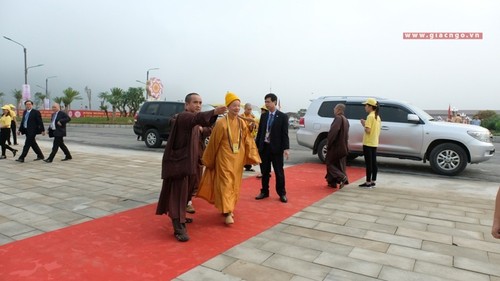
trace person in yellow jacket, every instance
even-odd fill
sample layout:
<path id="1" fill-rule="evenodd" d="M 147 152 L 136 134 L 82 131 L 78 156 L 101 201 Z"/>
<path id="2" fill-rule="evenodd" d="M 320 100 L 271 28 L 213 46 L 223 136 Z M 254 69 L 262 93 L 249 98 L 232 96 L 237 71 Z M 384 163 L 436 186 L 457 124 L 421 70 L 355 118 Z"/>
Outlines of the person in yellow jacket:
<path id="1" fill-rule="evenodd" d="M 202 177 L 197 195 L 215 206 L 221 213 L 225 215 L 225 223 L 229 225 L 234 223 L 234 211 L 239 198 L 240 191 L 243 173 L 243 167 L 246 163 L 253 164 L 259 164 L 261 161 L 256 144 L 245 121 L 238 117 L 240 106 L 240 98 L 233 93 L 230 92 L 226 95 L 225 100 L 228 111 L 226 115 L 218 119 L 212 131 L 209 142 L 203 154 L 202 161 L 206 167 Z"/>
<path id="2" fill-rule="evenodd" d="M 10 107 L 9 105 L 5 105 L 1 107 L 2 111 L 2 114 L 0 118 L 0 142 L 2 154 L 1 153 L 0 159 L 4 159 L 6 158 L 6 154 L 5 154 L 7 149 L 11 151 L 13 154 L 13 156 L 15 156 L 17 152 L 17 150 L 12 148 L 7 144 L 7 140 L 10 138 L 11 128 L 11 120 L 12 122 L 10 111 Z"/>
<path id="3" fill-rule="evenodd" d="M 363 104 L 365 105 L 365 110 L 368 114 L 367 119 L 361 119 L 360 122 L 364 129 L 363 142 L 363 153 L 365 161 L 366 171 L 366 182 L 358 186 L 360 187 L 365 188 L 375 188 L 378 170 L 376 156 L 376 151 L 379 144 L 379 139 L 381 128 L 381 119 L 379 115 L 380 106 L 376 99 L 372 98 L 368 98 Z"/>
<path id="4" fill-rule="evenodd" d="M 17 128 L 17 120 L 16 116 L 17 116 L 15 107 L 13 104 L 9 104 L 10 111 L 11 121 L 11 127 L 10 125 L 11 130 L 11 134 L 13 139 L 14 145 L 18 145 L 17 140 L 17 136 L 16 132 Z M 10 138 L 8 140 L 8 144 L 11 145 Z"/>

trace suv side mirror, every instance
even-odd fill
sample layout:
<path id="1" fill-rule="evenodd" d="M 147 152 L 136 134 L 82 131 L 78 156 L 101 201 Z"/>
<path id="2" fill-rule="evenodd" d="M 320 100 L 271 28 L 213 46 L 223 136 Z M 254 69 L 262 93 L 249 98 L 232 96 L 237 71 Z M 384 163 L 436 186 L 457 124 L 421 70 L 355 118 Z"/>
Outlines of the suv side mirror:
<path id="1" fill-rule="evenodd" d="M 408 122 L 417 124 L 420 123 L 420 117 L 419 119 L 418 115 L 414 114 L 408 114 L 407 117 Z"/>

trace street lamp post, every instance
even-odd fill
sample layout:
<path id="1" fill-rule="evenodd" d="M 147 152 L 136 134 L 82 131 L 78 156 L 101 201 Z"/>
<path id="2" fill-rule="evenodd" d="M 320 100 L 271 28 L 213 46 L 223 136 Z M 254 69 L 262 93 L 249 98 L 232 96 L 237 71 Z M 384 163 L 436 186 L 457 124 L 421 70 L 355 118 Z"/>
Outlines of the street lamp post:
<path id="1" fill-rule="evenodd" d="M 151 68 L 147 70 L 146 80 L 146 84 L 147 83 L 149 79 L 149 71 L 152 70 L 159 70 L 159 68 Z M 146 101 L 148 97 L 147 92 L 148 88 L 147 90 L 147 84 L 146 85 Z"/>
<path id="2" fill-rule="evenodd" d="M 49 101 L 49 106 L 50 104 L 50 99 L 48 89 L 48 80 L 52 78 L 56 78 L 58 76 L 49 76 L 51 77 L 47 77 L 46 80 L 46 88 L 45 86 L 46 91 L 45 95 L 46 97 Z"/>
<path id="3" fill-rule="evenodd" d="M 25 84 L 28 84 L 27 79 L 28 68 L 27 65 L 27 48 L 25 46 L 18 42 L 8 37 L 4 36 L 3 36 L 5 39 L 13 42 L 19 45 L 23 48 L 24 54 L 24 68 Z"/>

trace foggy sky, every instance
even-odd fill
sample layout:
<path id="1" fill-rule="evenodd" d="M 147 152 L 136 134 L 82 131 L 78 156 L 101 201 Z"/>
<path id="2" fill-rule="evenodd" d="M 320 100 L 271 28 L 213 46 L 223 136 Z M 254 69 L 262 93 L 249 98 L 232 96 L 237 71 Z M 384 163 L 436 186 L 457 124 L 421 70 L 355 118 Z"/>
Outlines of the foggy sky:
<path id="1" fill-rule="evenodd" d="M 201 93 L 204 103 L 223 103 L 226 91 L 234 91 L 243 101 L 262 106 L 264 95 L 271 91 L 279 96 L 283 111 L 294 111 L 308 107 L 310 99 L 327 95 L 366 95 L 402 99 L 425 109 L 447 109 L 449 105 L 461 109 L 500 109 L 500 84 L 497 79 L 500 70 L 500 1 L 417 1 L 383 1 L 241 0 L 185 1 L 136 0 L 114 1 L 0 0 L 0 35 L 9 37 L 23 44 L 28 51 L 28 66 L 45 64 L 41 67 L 29 69 L 28 80 L 33 92 L 44 91 L 46 77 L 58 76 L 49 80 L 50 97 L 61 96 L 64 89 L 71 87 L 79 91 L 83 99 L 71 105 L 75 109 L 88 104 L 84 89 L 87 85 L 93 92 L 93 109 L 98 107 L 98 94 L 113 88 L 142 87 L 136 80 L 146 81 L 146 70 L 157 67 L 161 69 L 150 71 L 150 77 L 160 78 L 165 86 L 162 100 L 180 100 L 189 92 Z M 5 93 L 4 102 L 13 103 L 12 89 L 20 89 L 24 81 L 24 63 L 22 47 L 0 37 L 0 91 Z M 403 32 L 483 32 L 483 40 L 403 40 Z"/>

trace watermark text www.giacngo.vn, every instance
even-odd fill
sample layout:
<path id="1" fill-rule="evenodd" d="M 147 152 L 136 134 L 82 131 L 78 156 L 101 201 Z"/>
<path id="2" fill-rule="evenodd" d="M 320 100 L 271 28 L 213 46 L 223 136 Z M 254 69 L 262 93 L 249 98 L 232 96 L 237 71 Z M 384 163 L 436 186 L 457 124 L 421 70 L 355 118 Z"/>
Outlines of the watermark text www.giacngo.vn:
<path id="1" fill-rule="evenodd" d="M 483 40 L 483 32 L 403 32 L 403 39 L 410 40 Z"/>

